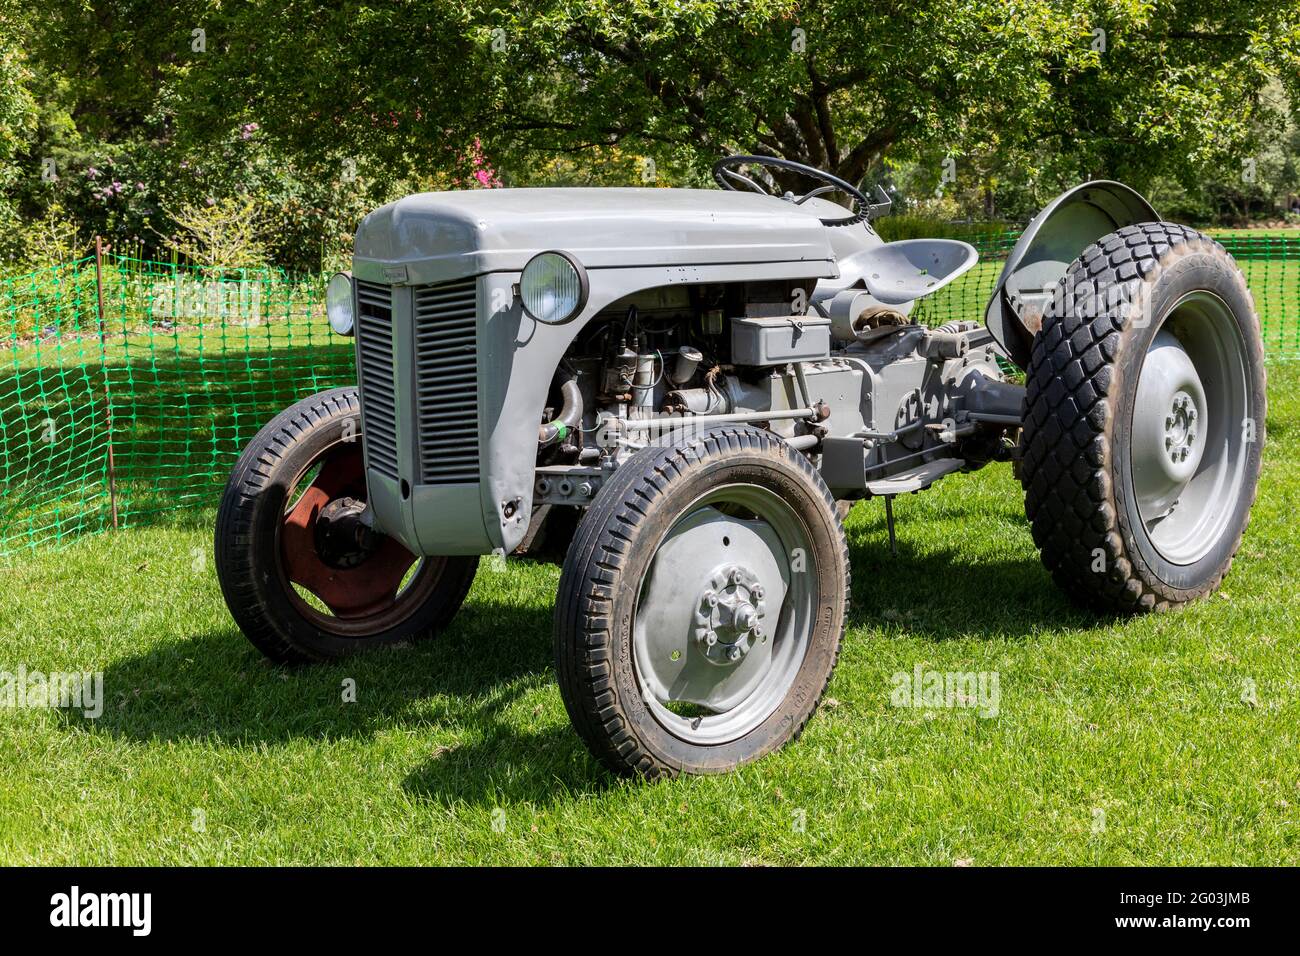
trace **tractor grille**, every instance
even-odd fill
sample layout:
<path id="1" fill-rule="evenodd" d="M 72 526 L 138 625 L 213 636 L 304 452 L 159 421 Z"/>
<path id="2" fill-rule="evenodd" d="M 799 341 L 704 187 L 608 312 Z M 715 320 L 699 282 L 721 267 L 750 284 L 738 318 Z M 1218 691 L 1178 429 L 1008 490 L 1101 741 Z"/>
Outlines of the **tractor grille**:
<path id="1" fill-rule="evenodd" d="M 419 471 L 421 484 L 432 485 L 479 481 L 478 410 L 476 336 L 477 320 L 476 279 L 470 278 L 414 290 L 414 321 Z"/>
<path id="2" fill-rule="evenodd" d="M 395 481 L 398 477 L 397 426 L 392 327 L 392 296 L 390 287 L 357 280 L 357 300 L 358 308 L 357 333 L 359 354 L 358 371 L 364 420 L 363 441 L 369 466 Z"/>

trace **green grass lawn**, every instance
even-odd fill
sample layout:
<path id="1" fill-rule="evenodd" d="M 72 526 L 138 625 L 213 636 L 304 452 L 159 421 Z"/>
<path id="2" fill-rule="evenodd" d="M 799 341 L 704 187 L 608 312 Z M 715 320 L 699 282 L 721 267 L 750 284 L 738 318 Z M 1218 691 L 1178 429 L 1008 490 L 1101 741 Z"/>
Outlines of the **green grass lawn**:
<path id="1" fill-rule="evenodd" d="M 610 778 L 587 754 L 571 730 L 550 671 L 551 606 L 559 569 L 512 560 L 503 571 L 484 566 L 455 626 L 434 643 L 291 673 L 268 666 L 236 631 L 222 603 L 210 560 L 210 517 L 82 539 L 70 547 L 13 557 L 0 567 L 0 670 L 102 670 L 107 704 L 102 717 L 0 707 L 0 863 L 96 864 L 273 863 L 657 863 L 1300 864 L 1300 676 L 1296 589 L 1300 538 L 1300 363 L 1270 367 L 1269 447 L 1253 524 L 1223 593 L 1180 612 L 1132 620 L 1103 620 L 1074 609 L 1057 593 L 1038 562 L 1007 466 L 947 479 L 931 492 L 898 501 L 900 555 L 890 558 L 880 505 L 860 504 L 849 518 L 855 600 L 841 661 L 822 708 L 798 743 L 733 775 L 648 785 Z M 892 674 L 924 670 L 998 672 L 1001 695 L 998 715 L 891 707 Z M 356 703 L 341 700 L 348 679 L 356 681 Z"/>

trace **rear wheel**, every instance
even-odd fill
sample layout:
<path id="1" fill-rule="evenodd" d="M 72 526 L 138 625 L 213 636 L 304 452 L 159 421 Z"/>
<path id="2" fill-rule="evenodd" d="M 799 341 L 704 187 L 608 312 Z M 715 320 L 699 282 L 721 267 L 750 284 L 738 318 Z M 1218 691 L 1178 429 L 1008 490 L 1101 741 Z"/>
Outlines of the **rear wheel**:
<path id="1" fill-rule="evenodd" d="M 806 458 L 767 432 L 729 425 L 670 447 L 650 447 L 637 453 L 617 471 L 584 516 L 564 566 L 556 607 L 555 650 L 560 688 L 574 726 L 596 756 L 614 771 L 647 776 L 723 772 L 771 752 L 797 735 L 813 713 L 832 672 L 843 632 L 848 595 L 848 553 L 832 496 Z"/>
<path id="2" fill-rule="evenodd" d="M 1228 571 L 1247 524 L 1258 481 L 1264 436 L 1265 376 L 1258 318 L 1241 272 L 1221 245 L 1193 230 L 1170 223 L 1148 223 L 1122 228 L 1089 247 L 1070 267 L 1034 341 L 1027 385 L 1022 474 L 1028 515 L 1044 562 L 1058 582 L 1080 601 L 1109 610 L 1140 611 L 1181 604 L 1214 591 Z"/>
<path id="3" fill-rule="evenodd" d="M 366 492 L 360 436 L 360 409 L 356 388 L 340 388 L 304 399 L 276 417 L 250 442 L 234 468 L 219 510 L 215 540 L 217 573 L 231 614 L 250 641 L 274 661 L 293 663 L 333 659 L 358 650 L 428 637 L 451 620 L 470 590 L 478 557 L 416 557 L 396 540 L 375 532 L 359 521 L 365 506 Z"/>

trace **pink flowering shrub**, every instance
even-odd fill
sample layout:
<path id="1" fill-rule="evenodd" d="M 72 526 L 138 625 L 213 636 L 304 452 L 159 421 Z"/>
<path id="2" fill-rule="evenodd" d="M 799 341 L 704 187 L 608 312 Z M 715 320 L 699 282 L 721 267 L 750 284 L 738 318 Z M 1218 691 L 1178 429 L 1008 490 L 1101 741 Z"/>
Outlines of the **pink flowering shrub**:
<path id="1" fill-rule="evenodd" d="M 476 137 L 470 149 L 460 157 L 462 163 L 469 168 L 470 177 L 472 181 L 469 185 L 477 184 L 478 188 L 502 188 L 503 184 L 493 167 L 487 159 L 480 139 Z M 452 185 L 458 188 L 467 184 L 459 178 L 452 178 Z"/>

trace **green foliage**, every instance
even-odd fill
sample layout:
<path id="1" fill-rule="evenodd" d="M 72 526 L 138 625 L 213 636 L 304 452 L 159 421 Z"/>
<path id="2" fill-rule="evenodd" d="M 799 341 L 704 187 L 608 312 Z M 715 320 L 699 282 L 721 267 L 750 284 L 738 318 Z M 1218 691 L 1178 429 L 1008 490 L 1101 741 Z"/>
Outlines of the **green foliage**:
<path id="1" fill-rule="evenodd" d="M 6 228 L 0 215 L 0 254 L 26 262 L 33 257 L 22 222 L 41 221 L 52 206 L 60 206 L 86 236 L 105 235 L 119 245 L 139 243 L 145 255 L 164 256 L 180 228 L 165 211 L 252 196 L 266 223 L 266 255 L 279 264 L 298 271 L 313 270 L 350 254 L 352 232 L 365 211 L 419 185 L 385 176 L 382 166 L 338 149 L 327 162 L 311 151 L 294 151 L 272 136 L 225 91 L 213 89 L 210 104 L 191 98 L 199 82 L 191 76 L 224 55 L 220 11 L 207 4 L 124 0 L 91 6 L 72 0 L 38 4 L 29 0 L 0 0 L 22 10 L 33 104 L 15 165 L 22 172 L 0 181 L 0 204 L 7 200 L 13 211 Z M 50 182 L 38 175 L 46 159 L 52 160 L 58 176 Z M 192 33 L 204 28 L 203 44 Z"/>
<path id="2" fill-rule="evenodd" d="M 528 3 L 493 0 L 379 0 L 341 5 L 318 0 L 258 0 L 237 4 L 176 0 L 0 0 L 0 256 L 28 258 L 22 223 L 40 220 L 57 204 L 85 235 L 140 242 L 154 255 L 177 229 L 164 210 L 247 195 L 264 211 L 267 257 L 294 270 L 345 260 L 358 219 L 374 206 L 416 190 L 540 184 L 705 185 L 710 161 L 733 150 L 777 154 L 890 187 L 900 211 L 929 217 L 1025 220 L 1061 188 L 1088 177 L 1112 176 L 1177 198 L 1171 205 L 1206 219 L 1242 219 L 1267 211 L 1295 189 L 1295 141 L 1285 125 L 1300 97 L 1300 0 L 1258 4 L 1237 0 L 933 0 L 867 5 L 854 0 L 538 0 Z M 1262 178 L 1242 189 L 1242 162 L 1253 157 Z M 57 179 L 41 178 L 46 159 L 54 161 Z"/>
<path id="3" fill-rule="evenodd" d="M 24 231 L 22 239 L 23 252 L 26 264 L 32 267 L 51 265 L 65 265 L 86 254 L 87 242 L 76 222 L 70 219 L 61 205 L 54 203 L 47 210 L 43 217 L 32 222 Z"/>
<path id="4" fill-rule="evenodd" d="M 19 157 L 34 125 L 35 103 L 29 88 L 32 73 L 20 41 L 19 12 L 13 0 L 0 0 L 0 260 L 15 258 L 18 245 L 17 236 L 21 229 L 18 210 L 14 198 L 14 186 L 21 174 Z"/>
<path id="5" fill-rule="evenodd" d="M 1300 125 L 1288 112 L 1283 83 L 1276 81 L 1267 86 L 1261 99 L 1264 109 L 1251 125 L 1251 150 L 1192 187 L 1166 177 L 1155 181 L 1150 189 L 1153 201 L 1163 214 L 1182 219 L 1243 225 L 1258 217 L 1286 222 L 1288 209 L 1300 201 Z"/>
<path id="6" fill-rule="evenodd" d="M 851 181 L 875 171 L 882 157 L 914 158 L 930 170 L 930 189 L 940 180 L 942 158 L 953 155 L 962 188 L 995 189 L 1007 178 L 1062 183 L 1105 173 L 1145 183 L 1160 172 L 1182 176 L 1236 158 L 1249 143 L 1267 76 L 1294 74 L 1299 62 L 1296 0 L 1269 5 L 1213 0 L 1016 0 L 920 0 L 900 8 L 837 0 L 814 3 L 774 0 L 607 3 L 603 0 L 545 0 L 539 3 L 375 3 L 342 11 L 326 3 L 252 4 L 228 10 L 223 26 L 230 54 L 186 76 L 186 100 L 208 117 L 216 91 L 236 87 L 252 108 L 304 151 L 336 150 L 343 141 L 402 173 L 455 160 L 447 150 L 478 134 L 511 177 L 549 157 L 617 145 L 653 156 L 666 175 L 681 175 L 728 151 L 770 152 L 828 168 Z M 322 75 L 340 78 L 341 84 L 319 84 Z M 403 64 L 421 63 L 419 76 Z M 322 124 L 337 135 L 321 138 Z"/>
<path id="7" fill-rule="evenodd" d="M 886 215 L 874 221 L 873 226 L 881 237 L 886 241 L 920 238 L 956 238 L 973 243 L 983 239 L 993 240 L 1004 236 L 1016 228 L 1009 223 L 989 222 L 966 222 L 909 214 Z"/>
<path id="8" fill-rule="evenodd" d="M 259 267 L 265 264 L 266 254 L 264 240 L 265 228 L 256 200 L 246 196 L 239 198 L 227 196 L 201 204 L 189 203 L 167 213 L 178 229 L 177 235 L 165 238 L 165 243 L 185 261 L 213 272 Z"/>

